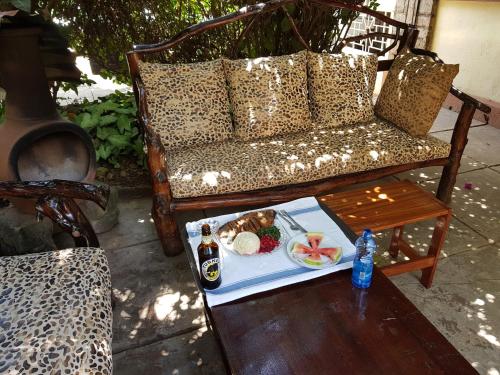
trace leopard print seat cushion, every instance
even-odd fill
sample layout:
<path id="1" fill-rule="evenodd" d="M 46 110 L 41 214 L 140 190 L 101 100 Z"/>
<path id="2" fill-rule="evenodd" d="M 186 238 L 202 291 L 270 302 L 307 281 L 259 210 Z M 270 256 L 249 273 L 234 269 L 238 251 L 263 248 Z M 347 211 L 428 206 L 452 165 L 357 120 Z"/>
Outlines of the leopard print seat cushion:
<path id="1" fill-rule="evenodd" d="M 230 107 L 223 68 L 222 59 L 207 62 L 188 64 L 178 64 L 174 65 L 140 62 L 139 67 L 140 75 L 145 85 L 148 110 L 151 117 L 150 124 L 156 133 L 160 135 L 164 148 L 169 149 L 210 143 L 224 140 L 232 136 L 233 130 L 230 114 Z"/>
<path id="2" fill-rule="evenodd" d="M 112 373 L 111 339 L 112 316 L 110 296 L 111 290 L 109 267 L 103 250 L 94 248 L 77 248 L 37 254 L 8 257 L 0 257 L 0 374 L 28 374 L 32 375 L 65 374 L 107 375 Z"/>
<path id="3" fill-rule="evenodd" d="M 235 125 L 235 135 L 242 139 L 247 140 L 311 129 L 312 125 L 308 105 L 307 80 L 307 53 L 303 51 L 296 54 L 274 57 L 265 57 L 253 59 L 231 60 L 224 59 L 224 66 L 229 86 L 230 99 L 232 106 Z"/>
<path id="4" fill-rule="evenodd" d="M 334 127 L 369 121 L 374 118 L 373 105 L 373 94 L 377 71 L 378 60 L 376 55 L 363 55 L 318 53 L 308 52 L 308 85 L 312 118 L 318 128 Z"/>
<path id="5" fill-rule="evenodd" d="M 428 57 L 415 55 L 406 48 L 401 51 L 393 62 L 383 86 L 375 107 L 376 115 L 391 122 L 415 136 L 424 136 L 429 132 L 450 89 L 453 79 L 458 73 L 459 69 L 458 65 L 451 65 L 435 62 Z"/>
<path id="6" fill-rule="evenodd" d="M 425 160 L 449 157 L 450 145 L 432 137 L 416 138 L 384 121 L 377 119 L 371 122 L 320 130 L 312 130 L 299 133 L 283 135 L 248 141 L 234 139 L 213 145 L 209 149 L 202 147 L 179 150 L 167 154 L 167 162 L 172 193 L 175 198 L 182 198 L 254 190 L 276 186 L 303 183 L 330 177 Z"/>

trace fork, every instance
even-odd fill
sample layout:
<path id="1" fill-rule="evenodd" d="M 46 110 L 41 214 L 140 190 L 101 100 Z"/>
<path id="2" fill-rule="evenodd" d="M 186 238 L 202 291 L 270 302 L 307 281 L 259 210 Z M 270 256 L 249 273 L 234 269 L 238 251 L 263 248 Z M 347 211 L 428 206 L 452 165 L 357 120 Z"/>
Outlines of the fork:
<path id="1" fill-rule="evenodd" d="M 307 233 L 307 230 L 306 230 L 301 226 L 284 210 L 281 210 L 278 212 L 281 217 L 289 224 L 291 229 L 295 231 L 301 231 L 305 233 Z"/>

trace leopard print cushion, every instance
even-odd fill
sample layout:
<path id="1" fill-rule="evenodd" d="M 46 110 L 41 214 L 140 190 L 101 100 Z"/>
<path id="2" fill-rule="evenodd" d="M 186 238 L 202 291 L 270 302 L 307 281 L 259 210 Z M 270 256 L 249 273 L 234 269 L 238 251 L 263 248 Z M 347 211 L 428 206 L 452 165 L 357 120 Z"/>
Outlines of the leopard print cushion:
<path id="1" fill-rule="evenodd" d="M 378 60 L 376 55 L 329 54 L 308 52 L 308 85 L 312 119 L 319 128 L 328 128 L 369 121 L 374 118 L 373 105 L 373 94 L 377 71 Z"/>
<path id="2" fill-rule="evenodd" d="M 77 248 L 22 256 L 0 257 L 0 374 L 33 374 L 37 375 L 58 374 L 77 374 L 106 375 L 112 373 L 111 339 L 112 316 L 110 296 L 111 291 L 110 276 L 106 258 L 103 250 L 92 248 Z"/>
<path id="3" fill-rule="evenodd" d="M 200 146 L 184 150 L 178 150 L 167 155 L 167 162 L 172 193 L 175 198 L 182 198 L 254 190 L 276 186 L 303 183 L 339 175 L 343 175 L 390 166 L 445 157 L 449 157 L 450 145 L 433 137 L 415 138 L 387 122 L 377 119 L 371 122 L 329 129 L 307 131 L 300 133 L 276 136 L 252 141 L 232 140 L 212 145 L 209 150 Z"/>
<path id="4" fill-rule="evenodd" d="M 165 149 L 169 149 L 209 143 L 224 140 L 232 136 L 233 129 L 230 114 L 230 107 L 223 68 L 222 59 L 207 62 L 190 64 L 177 64 L 173 65 L 141 62 L 139 64 L 140 74 L 146 88 L 147 104 L 151 119 L 151 125 L 160 136 Z"/>
<path id="5" fill-rule="evenodd" d="M 391 122 L 415 136 L 424 136 L 429 132 L 450 89 L 453 79 L 458 73 L 459 69 L 458 65 L 451 65 L 434 62 L 428 57 L 415 55 L 406 48 L 401 51 L 393 62 L 383 86 L 375 107 L 376 115 Z"/>
<path id="6" fill-rule="evenodd" d="M 275 57 L 265 57 L 254 59 L 232 60 L 224 59 L 224 66 L 229 86 L 235 124 L 235 135 L 245 140 L 256 139 L 263 137 L 294 132 L 311 129 L 312 125 L 308 105 L 307 82 L 307 64 L 306 51 L 295 54 Z"/>

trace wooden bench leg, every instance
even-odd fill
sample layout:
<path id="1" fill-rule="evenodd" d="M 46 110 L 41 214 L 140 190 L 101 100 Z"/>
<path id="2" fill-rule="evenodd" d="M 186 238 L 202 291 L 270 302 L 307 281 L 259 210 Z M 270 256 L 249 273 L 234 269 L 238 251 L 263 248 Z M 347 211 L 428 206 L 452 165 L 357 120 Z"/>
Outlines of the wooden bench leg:
<path id="1" fill-rule="evenodd" d="M 156 195 L 153 199 L 153 204 L 152 215 L 159 238 L 162 244 L 163 250 L 166 256 L 175 256 L 181 253 L 184 249 L 183 245 L 174 215 L 174 213 L 170 211 L 169 202 L 160 195 Z"/>
<path id="2" fill-rule="evenodd" d="M 444 243 L 448 229 L 451 218 L 451 212 L 447 215 L 443 216 L 437 218 L 431 242 L 428 253 L 428 256 L 433 256 L 434 258 L 433 264 L 432 266 L 422 270 L 421 282 L 426 288 L 430 288 L 432 284 L 433 279 L 437 266 L 441 249 Z"/>
<path id="3" fill-rule="evenodd" d="M 399 242 L 402 237 L 403 231 L 404 226 L 400 226 L 394 228 L 393 232 L 389 249 L 389 254 L 390 254 L 392 258 L 397 258 L 399 251 Z"/>

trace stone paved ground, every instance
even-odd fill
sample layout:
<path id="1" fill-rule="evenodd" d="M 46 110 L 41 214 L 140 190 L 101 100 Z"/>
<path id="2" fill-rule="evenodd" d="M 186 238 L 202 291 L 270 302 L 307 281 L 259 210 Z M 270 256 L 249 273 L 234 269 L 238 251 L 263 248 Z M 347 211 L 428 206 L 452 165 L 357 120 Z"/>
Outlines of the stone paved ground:
<path id="1" fill-rule="evenodd" d="M 184 254 L 173 258 L 166 258 L 163 254 L 149 214 L 151 199 L 147 194 L 122 193 L 119 205 L 121 212 L 119 225 L 109 232 L 100 236 L 102 246 L 106 249 L 112 273 L 113 293 L 117 300 L 114 312 L 114 340 L 113 345 L 115 374 L 222 374 L 224 370 L 215 340 L 206 327 L 201 300 L 197 292 Z M 472 129 L 453 197 L 454 216 L 432 288 L 427 290 L 420 285 L 416 274 L 406 274 L 391 279 L 423 313 L 482 374 L 494 375 L 500 373 L 500 130 L 476 122 Z M 441 168 L 433 167 L 400 174 L 394 178 L 406 178 L 419 183 L 426 189 L 433 191 L 437 186 Z M 425 223 L 407 228 L 408 240 L 423 252 L 427 249 L 432 223 Z M 456 114 L 443 110 L 433 129 L 435 137 L 447 140 L 451 137 L 451 125 Z M 381 233 L 379 239 L 382 249 L 378 262 L 388 262 L 383 253 L 388 233 Z M 464 189 L 464 183 L 472 183 L 473 190 Z M 192 220 L 200 213 L 190 213 Z"/>

